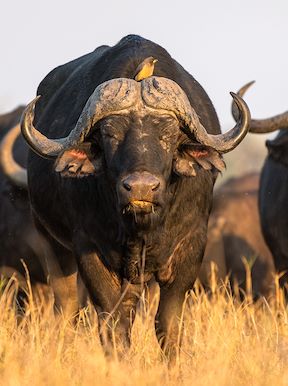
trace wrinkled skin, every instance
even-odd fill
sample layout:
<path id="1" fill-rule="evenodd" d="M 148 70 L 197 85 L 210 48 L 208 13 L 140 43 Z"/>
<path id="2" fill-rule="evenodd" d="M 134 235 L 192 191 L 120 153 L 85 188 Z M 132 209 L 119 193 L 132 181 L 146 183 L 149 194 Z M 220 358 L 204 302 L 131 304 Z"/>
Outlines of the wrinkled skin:
<path id="1" fill-rule="evenodd" d="M 271 141 L 267 141 L 268 155 L 265 161 L 262 171 L 261 176 L 259 196 L 259 205 L 262 229 L 266 242 L 273 254 L 276 271 L 282 273 L 288 271 L 288 218 L 286 209 L 288 197 L 288 135 L 287 130 L 281 130 L 277 137 Z M 286 287 L 288 279 L 287 272 L 280 278 L 281 285 Z"/>
<path id="2" fill-rule="evenodd" d="M 131 325 L 133 321 L 137 302 L 144 285 L 155 279 L 160 284 L 160 300 L 155 322 L 158 339 L 167 355 L 175 355 L 179 332 L 179 321 L 185 294 L 193 285 L 200 267 L 206 242 L 207 224 L 211 205 L 213 185 L 217 174 L 215 169 L 205 170 L 198 164 L 191 169 L 191 157 L 211 157 L 211 149 L 191 143 L 187 148 L 187 137 L 176 119 L 170 116 L 161 115 L 155 114 L 111 116 L 98 122 L 85 142 L 80 146 L 64 151 L 55 161 L 41 158 L 31 151 L 29 155 L 28 168 L 29 185 L 32 208 L 40 232 L 48 238 L 51 246 L 61 244 L 63 251 L 56 253 L 63 275 L 62 280 L 70 289 L 70 299 L 75 292 L 75 281 L 70 280 L 78 268 L 99 315 L 101 339 L 108 350 L 111 343 L 109 332 L 105 333 L 101 321 L 111 313 L 116 325 L 116 340 L 129 346 Z M 91 53 L 55 69 L 41 82 L 37 93 L 42 95 L 36 106 L 34 125 L 49 138 L 59 138 L 68 134 L 74 126 L 87 100 L 96 87 L 104 81 L 119 77 L 133 77 L 138 64 L 150 55 L 157 58 L 154 75 L 164 76 L 177 82 L 185 92 L 207 131 L 212 134 L 220 133 L 219 122 L 211 102 L 201 86 L 161 47 L 137 36 L 128 36 L 113 47 L 103 46 Z M 65 296 L 59 296 L 57 300 L 59 307 L 65 308 Z M 77 312 L 76 300 L 70 311 Z M 76 256 L 77 266 L 73 263 Z"/>
<path id="3" fill-rule="evenodd" d="M 241 177 L 230 179 L 216 190 L 213 200 L 213 207 L 209 221 L 208 234 L 208 240 L 202 265 L 200 274 L 200 278 L 203 283 L 209 285 L 210 265 L 213 260 L 218 266 L 218 277 L 224 281 L 226 275 L 230 273 L 230 277 L 232 284 L 232 289 L 235 281 L 240 285 L 240 288 L 246 289 L 246 277 L 245 268 L 241 259 L 245 257 L 251 266 L 252 288 L 254 297 L 264 296 L 268 297 L 272 294 L 273 288 L 273 275 L 275 270 L 272 256 L 264 240 L 262 235 L 258 210 L 258 198 L 259 178 L 259 174 L 249 174 Z"/>

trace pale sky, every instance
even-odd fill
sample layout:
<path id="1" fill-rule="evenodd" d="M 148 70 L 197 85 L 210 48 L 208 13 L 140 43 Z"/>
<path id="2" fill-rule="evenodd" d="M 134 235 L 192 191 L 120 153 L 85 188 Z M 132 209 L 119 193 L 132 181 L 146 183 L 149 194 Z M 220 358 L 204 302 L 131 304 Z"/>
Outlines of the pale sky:
<path id="1" fill-rule="evenodd" d="M 253 117 L 262 118 L 288 110 L 288 0 L 242 0 L 237 2 L 232 0 L 200 0 L 196 1 L 180 0 L 96 1 L 84 0 L 80 1 L 66 0 L 1 0 L 0 7 L 1 67 L 0 76 L 0 113 L 8 111 L 21 103 L 27 103 L 34 97 L 38 84 L 47 73 L 57 66 L 91 51 L 101 44 L 114 45 L 124 36 L 130 33 L 139 34 L 161 45 L 196 78 L 205 89 L 216 107 L 221 123 L 226 127 L 233 124 L 230 114 L 231 98 L 228 91 L 235 91 L 246 82 L 256 79 L 256 84 L 246 97 Z"/>

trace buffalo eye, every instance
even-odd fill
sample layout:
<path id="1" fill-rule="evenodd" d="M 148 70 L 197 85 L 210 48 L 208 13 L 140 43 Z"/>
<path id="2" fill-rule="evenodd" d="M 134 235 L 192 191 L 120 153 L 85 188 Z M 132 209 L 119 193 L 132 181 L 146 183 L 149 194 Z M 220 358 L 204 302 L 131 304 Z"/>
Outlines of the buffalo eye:
<path id="1" fill-rule="evenodd" d="M 101 131 L 103 142 L 109 144 L 112 148 L 117 146 L 123 139 L 123 135 L 121 131 L 119 129 L 117 130 L 114 126 L 110 125 L 105 125 L 102 129 L 101 127 Z"/>
<path id="2" fill-rule="evenodd" d="M 110 140 L 114 141 L 119 142 L 119 138 L 115 133 L 107 131 L 104 131 L 102 134 L 104 139 Z"/>

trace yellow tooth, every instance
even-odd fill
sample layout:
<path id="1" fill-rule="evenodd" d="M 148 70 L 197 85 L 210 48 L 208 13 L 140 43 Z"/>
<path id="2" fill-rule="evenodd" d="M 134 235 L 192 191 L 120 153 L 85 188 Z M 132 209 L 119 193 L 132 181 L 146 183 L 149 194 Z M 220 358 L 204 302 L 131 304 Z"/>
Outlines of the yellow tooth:
<path id="1" fill-rule="evenodd" d="M 151 206 L 151 202 L 139 200 L 135 200 L 131 201 L 131 203 L 132 205 L 137 207 L 144 208 L 148 206 Z"/>

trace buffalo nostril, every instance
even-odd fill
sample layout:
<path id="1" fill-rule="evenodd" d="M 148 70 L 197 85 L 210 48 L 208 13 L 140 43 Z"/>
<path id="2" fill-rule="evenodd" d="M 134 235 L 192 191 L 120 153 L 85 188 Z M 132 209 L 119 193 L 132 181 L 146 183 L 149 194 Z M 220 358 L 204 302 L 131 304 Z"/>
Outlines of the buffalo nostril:
<path id="1" fill-rule="evenodd" d="M 131 191 L 131 186 L 127 181 L 123 181 L 123 185 L 124 187 L 127 191 Z"/>
<path id="2" fill-rule="evenodd" d="M 160 188 L 161 183 L 160 179 L 146 172 L 140 173 L 136 172 L 128 176 L 122 180 L 122 187 L 131 194 L 136 197 L 146 199 L 151 199 L 151 197 L 148 197 L 151 193 L 156 191 Z"/>
<path id="3" fill-rule="evenodd" d="M 151 188 L 153 192 L 154 191 L 158 190 L 158 189 L 160 185 L 160 181 L 158 181 L 154 184 L 153 185 Z"/>

